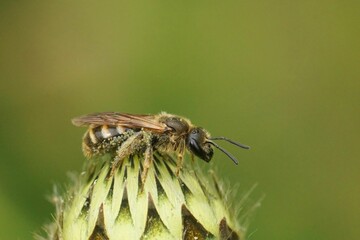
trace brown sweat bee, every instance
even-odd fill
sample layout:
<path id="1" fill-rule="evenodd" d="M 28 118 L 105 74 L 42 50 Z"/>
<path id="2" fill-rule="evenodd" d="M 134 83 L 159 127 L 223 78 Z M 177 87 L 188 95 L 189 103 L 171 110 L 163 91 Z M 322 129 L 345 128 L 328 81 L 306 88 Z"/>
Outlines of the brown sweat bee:
<path id="1" fill-rule="evenodd" d="M 187 148 L 193 159 L 194 155 L 207 162 L 211 160 L 213 156 L 212 145 L 224 153 L 237 165 L 239 161 L 232 155 L 213 141 L 216 140 L 223 140 L 242 148 L 249 149 L 250 147 L 233 141 L 224 137 L 211 137 L 209 133 L 203 128 L 195 126 L 186 118 L 162 112 L 156 115 L 145 115 L 131 114 L 112 112 L 105 112 L 86 115 L 72 119 L 72 123 L 76 126 L 89 126 L 83 138 L 82 148 L 85 156 L 90 157 L 100 155 L 107 153 L 114 153 L 115 157 L 112 166 L 111 175 L 126 156 L 136 153 L 144 153 L 144 170 L 141 177 L 143 183 L 145 183 L 147 172 L 153 160 L 153 151 L 177 153 L 177 167 L 176 174 L 178 175 L 183 163 L 183 157 Z"/>

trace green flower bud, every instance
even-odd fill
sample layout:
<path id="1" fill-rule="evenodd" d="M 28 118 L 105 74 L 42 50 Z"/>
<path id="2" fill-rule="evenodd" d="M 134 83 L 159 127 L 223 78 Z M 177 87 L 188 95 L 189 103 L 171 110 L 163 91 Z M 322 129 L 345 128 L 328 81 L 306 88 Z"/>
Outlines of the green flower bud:
<path id="1" fill-rule="evenodd" d="M 84 172 L 78 178 L 75 184 L 63 199 L 57 193 L 53 199 L 56 203 L 57 209 L 54 222 L 47 230 L 48 235 L 47 239 L 58 240 L 88 240 L 153 239 L 159 240 L 202 239 L 244 239 L 246 222 L 249 211 L 245 212 L 241 205 L 239 217 L 234 209 L 229 209 L 229 203 L 227 197 L 213 173 L 205 175 L 189 161 L 186 161 L 178 177 L 175 173 L 176 169 L 176 161 L 169 155 L 156 152 L 153 157 L 153 162 L 150 166 L 145 184 L 142 184 L 141 178 L 143 155 L 136 155 L 126 158 L 111 177 L 111 158 L 107 155 L 89 161 Z"/>

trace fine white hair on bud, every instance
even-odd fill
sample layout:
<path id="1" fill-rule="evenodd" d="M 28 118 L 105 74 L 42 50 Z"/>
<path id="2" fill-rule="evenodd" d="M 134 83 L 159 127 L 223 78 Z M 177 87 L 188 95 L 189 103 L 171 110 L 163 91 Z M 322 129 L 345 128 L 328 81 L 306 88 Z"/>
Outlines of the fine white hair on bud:
<path id="1" fill-rule="evenodd" d="M 176 161 L 168 154 L 155 152 L 153 156 L 153 162 L 150 167 L 144 185 L 141 179 L 143 168 L 142 164 L 144 160 L 143 155 L 132 155 L 124 159 L 121 165 L 116 169 L 115 174 L 111 174 L 112 158 L 108 155 L 90 160 L 74 186 L 68 192 L 63 198 L 56 194 L 54 198 L 57 209 L 55 216 L 55 221 L 51 226 L 46 228 L 48 237 L 39 239 L 64 240 L 99 240 L 148 239 L 165 240 L 223 239 L 232 240 L 245 238 L 246 220 L 249 212 L 242 212 L 243 206 L 237 206 L 237 209 L 232 209 L 220 184 L 213 174 L 204 174 L 188 160 L 180 172 L 179 176 L 176 176 Z M 235 214 L 239 208 L 241 214 Z"/>

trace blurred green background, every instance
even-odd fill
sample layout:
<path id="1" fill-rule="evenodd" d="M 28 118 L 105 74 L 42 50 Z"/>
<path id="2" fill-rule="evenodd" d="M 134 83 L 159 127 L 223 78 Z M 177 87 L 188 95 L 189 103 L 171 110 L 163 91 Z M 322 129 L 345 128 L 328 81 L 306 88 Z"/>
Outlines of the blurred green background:
<path id="1" fill-rule="evenodd" d="M 214 135 L 224 135 L 253 147 L 249 152 L 222 144 L 241 160 L 237 168 L 222 154 L 217 151 L 213 163 L 223 177 L 233 184 L 240 183 L 240 193 L 248 190 L 255 183 L 259 183 L 252 199 L 266 195 L 262 205 L 257 211 L 250 227 L 250 239 L 327 239 L 358 239 L 360 234 L 360 63 L 360 1 L 247 1 L 64 1 L 58 2 L 38 0 L 33 1 L 0 1 L 0 100 L 1 114 L 0 155 L 1 160 L 0 175 L 0 239 L 32 239 L 32 233 L 40 230 L 43 223 L 50 222 L 53 206 L 45 199 L 52 191 L 53 183 L 68 183 L 67 171 L 80 171 L 83 161 L 80 144 L 84 129 L 71 126 L 70 119 L 81 114 L 103 111 L 115 111 L 135 113 L 157 113 L 163 110 L 188 117 L 196 124 L 205 127 Z"/>

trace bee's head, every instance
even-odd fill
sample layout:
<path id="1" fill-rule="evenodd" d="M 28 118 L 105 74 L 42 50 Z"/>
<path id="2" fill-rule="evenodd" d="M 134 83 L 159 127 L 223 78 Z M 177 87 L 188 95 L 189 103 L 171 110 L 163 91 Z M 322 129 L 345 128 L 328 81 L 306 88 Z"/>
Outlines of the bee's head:
<path id="1" fill-rule="evenodd" d="M 187 138 L 187 146 L 190 152 L 192 153 L 201 159 L 207 162 L 211 160 L 213 155 L 213 151 L 212 146 L 216 147 L 217 148 L 228 156 L 236 165 L 238 164 L 238 160 L 232 155 L 214 142 L 211 140 L 224 140 L 237 146 L 246 149 L 250 149 L 250 147 L 233 141 L 227 138 L 223 137 L 216 137 L 210 138 L 209 134 L 203 129 L 201 128 L 196 128 L 192 129 Z"/>
<path id="2" fill-rule="evenodd" d="M 210 161 L 213 155 L 213 150 L 209 142 L 208 141 L 208 133 L 206 132 L 201 128 L 193 128 L 187 138 L 187 146 L 190 152 L 205 161 L 208 162 Z"/>

